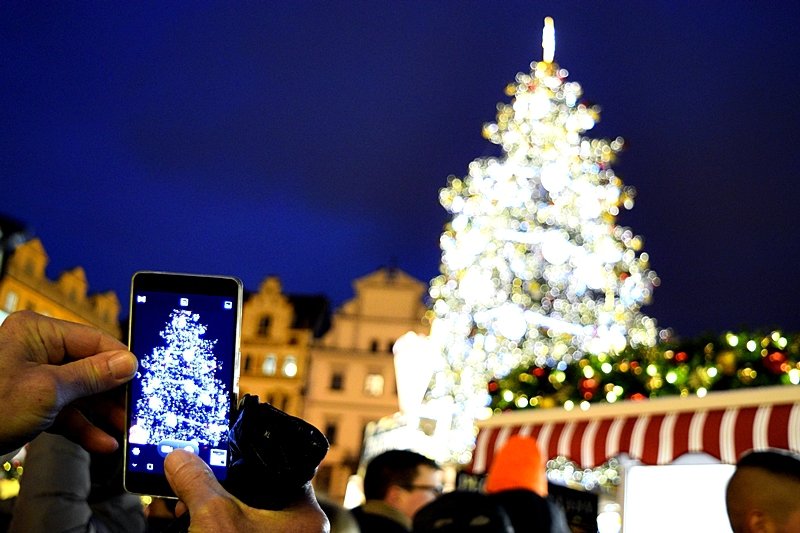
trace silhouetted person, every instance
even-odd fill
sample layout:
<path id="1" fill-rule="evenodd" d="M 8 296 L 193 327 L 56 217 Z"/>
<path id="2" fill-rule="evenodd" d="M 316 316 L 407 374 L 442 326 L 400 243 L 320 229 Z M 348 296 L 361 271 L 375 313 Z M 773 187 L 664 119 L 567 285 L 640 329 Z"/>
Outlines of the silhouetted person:
<path id="1" fill-rule="evenodd" d="M 147 529 L 140 497 L 123 492 L 121 478 L 121 456 L 117 455 L 118 462 L 113 461 L 114 455 L 106 456 L 90 454 L 78 445 L 59 435 L 42 433 L 29 444 L 20 488 L 9 529 L 10 533 L 24 533 L 36 531 L 58 532 L 62 531 L 87 532 L 141 533 Z"/>
<path id="2" fill-rule="evenodd" d="M 515 531 L 531 533 L 569 533 L 570 530 L 563 510 L 557 503 L 549 499 L 545 464 L 536 440 L 531 436 L 514 435 L 507 440 L 494 459 L 488 471 L 484 489 L 498 504 L 502 505 L 510 518 Z"/>
<path id="3" fill-rule="evenodd" d="M 726 493 L 726 504 L 729 520 L 734 533 L 800 533 L 800 458 L 778 450 L 766 451 L 752 452 L 739 459 L 736 470 L 728 483 Z"/>
<path id="4" fill-rule="evenodd" d="M 454 491 L 445 494 L 418 510 L 413 520 L 413 533 L 514 533 L 510 518 L 504 508 L 496 502 L 492 495 L 470 491 Z"/>

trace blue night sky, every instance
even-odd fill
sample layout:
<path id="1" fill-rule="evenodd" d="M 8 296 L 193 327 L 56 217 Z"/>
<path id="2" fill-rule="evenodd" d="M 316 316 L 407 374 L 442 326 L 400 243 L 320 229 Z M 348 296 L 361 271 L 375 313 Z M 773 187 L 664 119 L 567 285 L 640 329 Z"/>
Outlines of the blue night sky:
<path id="1" fill-rule="evenodd" d="M 251 291 L 268 275 L 279 276 L 287 293 L 326 294 L 336 307 L 352 295 L 352 280 L 390 263 L 427 282 L 439 272 L 438 239 L 447 216 L 437 199 L 450 174 L 464 176 L 472 159 L 497 153 L 496 147 L 481 137 L 482 123 L 493 121 L 506 84 L 541 56 L 541 29 L 544 16 L 556 19 L 556 61 L 583 87 L 585 99 L 602 106 L 601 122 L 588 136 L 625 138 L 627 147 L 613 167 L 625 182 L 638 190 L 636 206 L 618 219 L 640 236 L 662 283 L 644 312 L 684 336 L 730 328 L 774 326 L 800 331 L 798 217 L 800 42 L 796 32 L 797 2 L 551 1 L 482 2 L 465 0 L 364 2 L 2 2 L 0 15 L 0 212 L 29 224 L 50 254 L 49 276 L 80 264 L 86 269 L 91 291 L 115 290 L 126 306 L 130 275 L 140 268 L 239 275 Z"/>

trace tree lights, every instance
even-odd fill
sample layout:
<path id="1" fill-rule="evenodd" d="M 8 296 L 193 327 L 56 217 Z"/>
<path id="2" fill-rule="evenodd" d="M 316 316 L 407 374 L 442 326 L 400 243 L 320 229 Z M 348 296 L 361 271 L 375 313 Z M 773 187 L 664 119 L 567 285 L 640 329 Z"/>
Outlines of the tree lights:
<path id="1" fill-rule="evenodd" d="M 446 371 L 437 375 L 433 396 L 452 395 L 458 403 L 471 403 L 473 411 L 486 399 L 486 380 L 504 376 L 520 365 L 533 365 L 555 376 L 590 355 L 614 358 L 628 347 L 653 347 L 658 336 L 655 321 L 639 312 L 659 282 L 641 249 L 642 240 L 629 229 L 614 224 L 621 208 L 632 208 L 634 189 L 624 186 L 610 166 L 623 141 L 592 139 L 582 135 L 599 120 L 599 108 L 581 102 L 582 90 L 578 83 L 567 81 L 568 72 L 553 62 L 554 30 L 549 19 L 543 35 L 546 60 L 532 63 L 530 73 L 519 73 L 506 90 L 512 102 L 498 105 L 496 122 L 484 125 L 484 137 L 501 147 L 503 156 L 474 159 L 463 178 L 452 176 L 440 193 L 440 203 L 453 216 L 441 236 L 441 275 L 432 280 L 430 289 L 435 317 L 432 336 L 438 341 L 446 361 Z"/>

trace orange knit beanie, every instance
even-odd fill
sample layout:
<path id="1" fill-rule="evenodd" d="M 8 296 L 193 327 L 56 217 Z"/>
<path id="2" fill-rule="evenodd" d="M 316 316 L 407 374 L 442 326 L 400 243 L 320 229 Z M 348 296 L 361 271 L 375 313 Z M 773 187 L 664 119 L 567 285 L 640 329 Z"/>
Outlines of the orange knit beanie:
<path id="1" fill-rule="evenodd" d="M 528 489 L 544 497 L 547 493 L 547 481 L 544 462 L 535 438 L 527 436 L 514 435 L 508 439 L 492 461 L 485 483 L 485 492 L 492 493 L 512 489 Z"/>

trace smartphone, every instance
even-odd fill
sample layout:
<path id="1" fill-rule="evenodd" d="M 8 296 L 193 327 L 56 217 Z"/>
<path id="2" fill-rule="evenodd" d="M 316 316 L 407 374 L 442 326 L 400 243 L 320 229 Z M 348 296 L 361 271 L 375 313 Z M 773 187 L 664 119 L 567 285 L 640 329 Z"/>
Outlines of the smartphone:
<path id="1" fill-rule="evenodd" d="M 123 476 L 125 489 L 133 493 L 165 497 L 175 497 L 164 475 L 163 460 L 174 449 L 183 448 L 200 456 L 210 467 L 217 479 L 225 480 L 229 458 L 228 430 L 231 425 L 238 392 L 239 370 L 239 352 L 243 287 L 241 281 L 235 277 L 142 271 L 132 276 L 129 319 L 129 348 L 139 359 L 139 370 L 127 386 Z"/>

